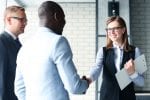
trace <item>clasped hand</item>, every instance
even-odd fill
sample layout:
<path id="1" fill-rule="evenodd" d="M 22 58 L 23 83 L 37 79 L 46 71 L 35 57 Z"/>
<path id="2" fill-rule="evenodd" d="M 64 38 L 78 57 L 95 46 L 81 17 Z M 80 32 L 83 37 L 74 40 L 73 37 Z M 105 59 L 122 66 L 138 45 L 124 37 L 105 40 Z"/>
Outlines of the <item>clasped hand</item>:
<path id="1" fill-rule="evenodd" d="M 131 59 L 125 63 L 124 67 L 129 75 L 132 75 L 135 71 L 135 67 L 133 59 Z"/>
<path id="2" fill-rule="evenodd" d="M 89 86 L 92 82 L 92 80 L 91 79 L 86 77 L 87 76 L 82 76 L 82 79 L 87 81 L 87 82 Z"/>

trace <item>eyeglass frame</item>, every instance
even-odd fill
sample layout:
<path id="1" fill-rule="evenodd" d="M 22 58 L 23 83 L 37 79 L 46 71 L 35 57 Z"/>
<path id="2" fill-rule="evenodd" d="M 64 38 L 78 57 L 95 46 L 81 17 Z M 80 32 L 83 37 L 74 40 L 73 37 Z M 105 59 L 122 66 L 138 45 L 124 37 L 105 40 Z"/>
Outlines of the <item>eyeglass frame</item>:
<path id="1" fill-rule="evenodd" d="M 104 29 L 107 31 L 105 32 L 110 32 L 115 31 L 116 32 L 120 29 L 124 27 L 119 26 L 118 27 L 108 28 Z"/>
<path id="2" fill-rule="evenodd" d="M 26 18 L 14 17 L 16 16 L 12 17 L 9 17 L 15 19 L 16 19 L 22 22 L 27 22 L 27 19 Z"/>

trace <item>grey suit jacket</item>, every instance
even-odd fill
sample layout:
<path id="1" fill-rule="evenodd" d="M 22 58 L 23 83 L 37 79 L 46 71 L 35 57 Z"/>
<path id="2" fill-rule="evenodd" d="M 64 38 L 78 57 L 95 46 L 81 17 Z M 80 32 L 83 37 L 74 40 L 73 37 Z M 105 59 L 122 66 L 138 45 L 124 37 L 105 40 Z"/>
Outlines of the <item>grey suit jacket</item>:
<path id="1" fill-rule="evenodd" d="M 34 36 L 31 37 L 23 43 L 23 45 L 19 51 L 17 58 L 17 65 L 15 83 L 15 92 L 19 100 L 70 100 L 69 97 L 68 92 L 76 94 L 81 94 L 87 90 L 88 86 L 87 81 L 85 80 L 81 80 L 79 75 L 78 74 L 75 66 L 72 59 L 72 52 L 69 44 L 67 40 L 64 36 L 58 35 L 49 29 L 45 27 L 40 27 Z"/>

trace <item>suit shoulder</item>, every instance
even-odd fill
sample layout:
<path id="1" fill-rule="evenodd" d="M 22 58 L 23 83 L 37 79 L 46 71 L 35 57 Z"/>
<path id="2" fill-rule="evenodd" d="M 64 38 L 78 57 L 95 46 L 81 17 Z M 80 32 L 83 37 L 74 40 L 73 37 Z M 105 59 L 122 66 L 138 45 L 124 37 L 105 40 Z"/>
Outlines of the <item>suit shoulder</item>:
<path id="1" fill-rule="evenodd" d="M 0 39 L 4 37 L 5 37 L 4 33 L 3 31 L 0 35 Z"/>
<path id="2" fill-rule="evenodd" d="M 54 45 L 58 46 L 59 44 L 60 47 L 65 46 L 63 47 L 68 47 L 69 46 L 70 47 L 68 40 L 66 39 L 67 38 L 61 35 L 57 35 L 57 37 L 55 39 Z"/>
<path id="3" fill-rule="evenodd" d="M 56 35 L 55 38 L 56 41 L 64 41 L 68 42 L 68 40 L 66 39 L 67 38 L 61 35 Z"/>
<path id="4" fill-rule="evenodd" d="M 5 44 L 3 40 L 3 37 L 2 39 L 0 34 L 0 54 L 3 54 L 6 50 L 7 52 Z"/>

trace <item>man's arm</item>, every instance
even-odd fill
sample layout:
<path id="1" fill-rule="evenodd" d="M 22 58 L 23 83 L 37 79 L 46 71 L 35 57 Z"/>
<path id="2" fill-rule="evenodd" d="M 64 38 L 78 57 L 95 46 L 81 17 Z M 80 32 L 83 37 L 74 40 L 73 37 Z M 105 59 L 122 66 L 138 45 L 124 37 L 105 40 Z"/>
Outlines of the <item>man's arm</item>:
<path id="1" fill-rule="evenodd" d="M 4 84 L 5 86 L 5 78 L 4 80 L 5 76 L 8 62 L 6 61 L 8 61 L 7 58 L 8 58 L 7 55 L 7 51 L 2 40 L 0 38 L 0 100 L 4 99 L 3 98 L 3 94 L 5 90 L 4 86 L 5 88 Z"/>
<path id="2" fill-rule="evenodd" d="M 54 59 L 55 64 L 56 62 L 57 68 L 58 70 L 61 78 L 65 86 L 71 93 L 77 94 L 81 94 L 85 92 L 87 90 L 88 86 L 88 82 L 86 80 L 82 79 L 80 79 L 79 74 L 78 76 L 77 71 L 74 64 L 72 60 L 72 52 L 68 42 L 64 37 L 60 37 L 57 43 L 56 44 L 53 55 Z"/>

